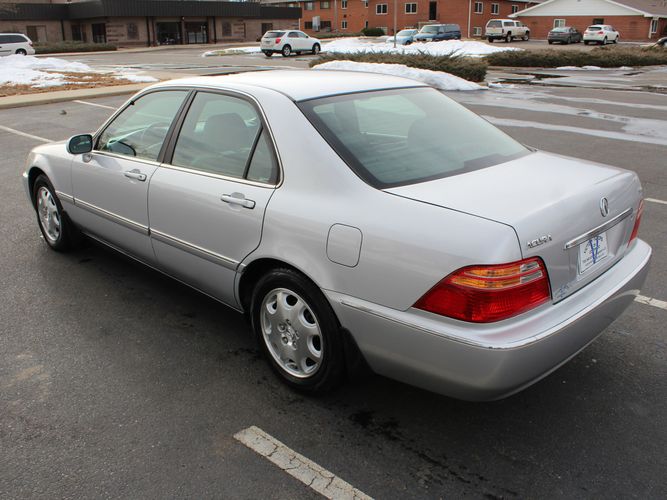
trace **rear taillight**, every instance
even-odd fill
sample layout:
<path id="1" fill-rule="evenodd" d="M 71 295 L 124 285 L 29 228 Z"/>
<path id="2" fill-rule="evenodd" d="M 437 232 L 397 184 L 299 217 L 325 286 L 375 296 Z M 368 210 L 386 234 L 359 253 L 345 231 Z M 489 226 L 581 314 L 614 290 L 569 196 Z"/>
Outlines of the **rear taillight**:
<path id="1" fill-rule="evenodd" d="M 279 44 L 281 42 L 281 38 L 276 38 L 275 40 L 275 44 Z"/>
<path id="2" fill-rule="evenodd" d="M 28 42 L 31 47 L 33 46 L 33 42 L 29 41 L 31 42 Z"/>
<path id="3" fill-rule="evenodd" d="M 499 321 L 516 315 L 538 306 L 550 299 L 550 289 L 547 272 L 543 262 L 540 258 L 530 258 L 516 262 L 498 265 L 464 267 L 451 274 L 438 283 L 415 303 L 414 307 L 437 314 L 469 322 L 484 323 Z"/>
<path id="4" fill-rule="evenodd" d="M 640 202 L 632 232 L 628 244 L 630 244 L 637 236 L 641 221 L 641 218 L 643 214 L 644 206 L 644 201 L 643 198 Z"/>
<path id="5" fill-rule="evenodd" d="M 599 31 L 597 34 L 601 35 L 604 34 L 604 31 Z"/>

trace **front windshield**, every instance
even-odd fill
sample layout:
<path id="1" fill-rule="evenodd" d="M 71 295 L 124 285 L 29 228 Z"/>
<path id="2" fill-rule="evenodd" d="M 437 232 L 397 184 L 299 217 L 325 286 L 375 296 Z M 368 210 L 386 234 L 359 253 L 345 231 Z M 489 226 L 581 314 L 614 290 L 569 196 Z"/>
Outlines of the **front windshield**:
<path id="1" fill-rule="evenodd" d="M 400 30 L 397 35 L 400 36 L 407 36 L 411 35 L 416 31 L 414 30 Z"/>
<path id="2" fill-rule="evenodd" d="M 486 121 L 436 90 L 427 87 L 348 94 L 306 101 L 297 104 L 313 125 L 354 172 L 371 185 L 380 188 L 393 187 L 456 175 L 501 163 L 530 153 L 530 151 Z"/>
<path id="3" fill-rule="evenodd" d="M 423 33 L 437 33 L 438 31 L 438 26 L 432 26 L 434 25 L 430 26 L 424 26 L 421 30 L 420 32 Z"/>

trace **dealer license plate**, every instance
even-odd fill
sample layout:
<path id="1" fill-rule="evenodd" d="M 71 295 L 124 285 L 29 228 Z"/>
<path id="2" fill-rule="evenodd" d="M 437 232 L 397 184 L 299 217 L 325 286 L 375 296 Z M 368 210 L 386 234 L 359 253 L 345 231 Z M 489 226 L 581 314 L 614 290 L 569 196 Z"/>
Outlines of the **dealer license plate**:
<path id="1" fill-rule="evenodd" d="M 581 274 L 599 262 L 607 257 L 608 253 L 607 237 L 605 232 L 594 237 L 579 245 L 579 273 Z"/>

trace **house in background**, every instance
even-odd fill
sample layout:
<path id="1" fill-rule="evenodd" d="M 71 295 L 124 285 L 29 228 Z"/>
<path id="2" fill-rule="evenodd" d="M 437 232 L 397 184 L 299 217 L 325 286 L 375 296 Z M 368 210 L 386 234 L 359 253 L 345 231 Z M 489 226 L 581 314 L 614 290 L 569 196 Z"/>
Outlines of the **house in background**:
<path id="1" fill-rule="evenodd" d="M 436 23 L 454 23 L 460 25 L 463 37 L 482 37 L 487 22 L 494 18 L 507 18 L 510 14 L 518 12 L 540 2 L 542 0 L 396 0 L 357 0 L 260 0 L 265 4 L 288 6 L 301 6 L 303 15 L 300 21 L 300 28 L 316 36 L 317 32 L 358 33 L 364 28 L 381 28 L 388 34 L 393 34 L 394 18 L 394 9 L 396 5 L 397 29 L 412 28 L 420 28 L 424 25 Z"/>
<path id="2" fill-rule="evenodd" d="M 279 7 L 261 4 L 257 2 L 244 2 L 217 0 L 97 0 L 36 0 L 17 2 L 0 1 L 0 32 L 18 32 L 26 34 L 35 42 L 54 42 L 66 40 L 100 43 L 110 43 L 123 46 L 141 46 L 167 44 L 214 43 L 226 41 L 257 40 L 268 29 L 297 29 L 301 12 L 299 8 Z"/>
<path id="3" fill-rule="evenodd" d="M 613 25 L 620 33 L 623 41 L 642 41 L 656 39 L 667 34 L 667 0 L 548 0 L 547 1 L 511 15 L 530 27 L 532 36 L 536 38 L 545 38 L 552 28 L 562 26 L 572 26 L 583 32 L 588 25 L 603 24 Z"/>

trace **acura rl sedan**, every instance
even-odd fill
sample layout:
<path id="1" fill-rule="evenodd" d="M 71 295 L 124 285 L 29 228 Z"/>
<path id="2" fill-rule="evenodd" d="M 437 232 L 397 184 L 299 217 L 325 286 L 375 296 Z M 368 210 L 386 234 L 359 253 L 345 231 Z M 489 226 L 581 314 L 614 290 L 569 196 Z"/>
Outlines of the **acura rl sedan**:
<path id="1" fill-rule="evenodd" d="M 533 150 L 519 143 L 433 88 L 412 80 L 381 75 L 323 71 L 275 71 L 179 80 L 157 84 L 135 95 L 93 134 L 82 134 L 63 142 L 36 147 L 29 156 L 23 181 L 46 244 L 56 251 L 73 250 L 85 234 L 246 314 L 259 345 L 273 369 L 288 385 L 314 394 L 340 385 L 351 367 L 363 359 L 377 373 L 440 393 L 474 401 L 503 398 L 539 380 L 581 351 L 631 303 L 645 280 L 652 249 L 637 237 L 643 207 L 641 183 L 632 171 Z"/>

